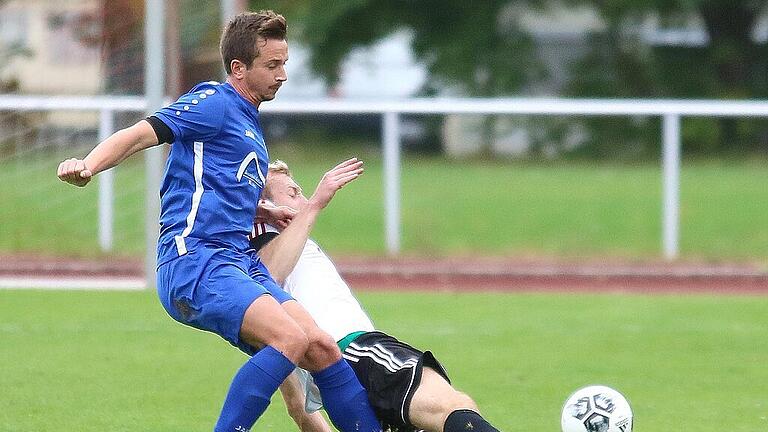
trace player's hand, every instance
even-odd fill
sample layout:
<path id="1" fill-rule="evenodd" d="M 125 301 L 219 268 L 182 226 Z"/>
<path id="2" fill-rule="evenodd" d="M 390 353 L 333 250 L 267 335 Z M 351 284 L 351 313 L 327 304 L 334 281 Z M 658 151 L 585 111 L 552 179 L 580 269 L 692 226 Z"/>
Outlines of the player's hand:
<path id="1" fill-rule="evenodd" d="M 325 173 L 312 196 L 309 200 L 310 204 L 315 206 L 319 209 L 325 208 L 337 191 L 356 179 L 364 172 L 363 165 L 363 161 L 356 158 L 351 158 L 339 164 Z"/>
<path id="2" fill-rule="evenodd" d="M 57 174 L 60 180 L 74 185 L 80 187 L 82 187 L 89 183 L 93 175 L 90 169 L 87 168 L 83 160 L 74 158 L 72 158 L 64 161 L 59 164 Z"/>
<path id="3" fill-rule="evenodd" d="M 265 223 L 273 226 L 281 230 L 286 228 L 297 212 L 297 211 L 287 206 L 278 206 L 266 200 L 260 200 L 257 207 L 257 213 L 254 219 L 254 223 Z"/>

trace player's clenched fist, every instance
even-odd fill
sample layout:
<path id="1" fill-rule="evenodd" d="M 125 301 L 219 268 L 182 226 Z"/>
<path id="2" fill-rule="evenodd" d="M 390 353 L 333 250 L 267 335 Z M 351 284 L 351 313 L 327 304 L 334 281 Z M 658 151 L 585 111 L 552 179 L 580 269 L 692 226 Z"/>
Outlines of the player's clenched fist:
<path id="1" fill-rule="evenodd" d="M 60 180 L 74 185 L 80 187 L 84 186 L 92 179 L 92 173 L 85 165 L 84 161 L 76 158 L 72 158 L 64 161 L 59 164 L 57 174 Z"/>

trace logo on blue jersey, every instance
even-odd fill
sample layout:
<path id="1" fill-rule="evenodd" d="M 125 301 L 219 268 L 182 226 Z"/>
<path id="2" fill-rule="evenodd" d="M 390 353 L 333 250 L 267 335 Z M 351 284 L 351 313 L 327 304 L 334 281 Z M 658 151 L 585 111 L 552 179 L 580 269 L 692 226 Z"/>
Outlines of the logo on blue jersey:
<path id="1" fill-rule="evenodd" d="M 241 163 L 236 176 L 237 180 L 240 181 L 244 177 L 253 185 L 260 188 L 263 188 L 265 183 L 265 178 L 260 169 L 256 152 L 250 152 Z M 255 167 L 256 175 L 253 174 L 246 171 L 252 162 Z"/>

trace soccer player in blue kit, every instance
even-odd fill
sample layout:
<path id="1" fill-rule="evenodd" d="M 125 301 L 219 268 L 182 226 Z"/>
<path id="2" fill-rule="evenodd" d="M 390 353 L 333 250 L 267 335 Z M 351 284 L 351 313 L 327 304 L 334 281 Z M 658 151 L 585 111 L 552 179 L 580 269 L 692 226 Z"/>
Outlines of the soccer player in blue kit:
<path id="1" fill-rule="evenodd" d="M 58 166 L 60 180 L 84 187 L 95 174 L 115 166 L 134 153 L 165 142 L 172 143 L 160 192 L 161 206 L 157 285 L 160 300 L 169 315 L 181 323 L 218 334 L 251 357 L 234 376 L 215 428 L 216 432 L 247 432 L 268 406 L 272 394 L 297 365 L 312 371 L 332 421 L 342 432 L 369 432 L 381 430 L 362 387 L 331 337 L 319 329 L 305 309 L 276 285 L 254 251 L 249 248 L 247 236 L 251 230 L 267 172 L 268 156 L 260 125 L 258 108 L 261 102 L 271 100 L 287 78 L 284 67 L 288 58 L 285 19 L 271 11 L 244 13 L 233 18 L 224 29 L 220 49 L 227 75 L 227 83 L 205 82 L 196 86 L 176 102 L 132 126 L 117 132 L 99 144 L 83 159 L 67 159 Z M 340 186 L 362 174 L 362 162 L 352 158 L 331 170 Z M 288 209 L 259 207 L 260 216 L 273 220 L 288 219 L 293 215 Z"/>

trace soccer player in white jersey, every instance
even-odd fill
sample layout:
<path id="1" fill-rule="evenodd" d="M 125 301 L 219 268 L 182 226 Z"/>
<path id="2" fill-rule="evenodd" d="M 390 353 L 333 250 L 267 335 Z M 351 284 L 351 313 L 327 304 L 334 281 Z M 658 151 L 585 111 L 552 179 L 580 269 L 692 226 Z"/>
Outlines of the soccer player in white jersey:
<path id="1" fill-rule="evenodd" d="M 312 210 L 312 201 L 317 193 L 308 201 L 284 161 L 277 161 L 269 165 L 268 177 L 263 196 L 276 205 L 294 208 L 306 216 L 299 220 L 295 219 L 283 230 L 257 222 L 251 235 L 251 245 L 257 250 L 276 281 L 308 310 L 319 326 L 337 340 L 344 357 L 354 370 L 366 390 L 374 410 L 386 429 L 402 432 L 420 429 L 437 432 L 483 432 L 498 431 L 479 414 L 477 405 L 470 397 L 453 388 L 444 369 L 430 351 L 421 351 L 384 333 L 376 331 L 372 323 L 329 258 L 314 241 L 308 237 L 319 210 Z M 309 386 L 293 375 L 281 387 L 289 413 L 304 432 L 328 431 L 328 426 L 317 412 L 308 412 L 318 409 L 318 404 L 305 403 Z"/>
<path id="2" fill-rule="evenodd" d="M 359 382 L 332 339 L 318 328 L 305 309 L 276 285 L 256 254 L 249 247 L 247 235 L 251 231 L 269 160 L 260 124 L 259 105 L 273 99 L 287 77 L 284 66 L 288 58 L 285 18 L 271 11 L 237 14 L 227 25 L 222 35 L 220 48 L 227 79 L 226 83 L 201 82 L 176 102 L 132 126 L 117 132 L 99 144 L 83 159 L 71 158 L 59 164 L 58 175 L 61 180 L 79 186 L 85 186 L 95 174 L 112 167 L 136 152 L 166 142 L 172 144 L 161 188 L 160 234 L 158 244 L 157 290 L 162 304 L 170 316 L 183 324 L 218 334 L 251 357 L 234 376 L 215 427 L 215 432 L 247 432 L 266 408 L 272 395 L 297 364 L 311 370 L 327 404 L 330 419 L 343 432 L 375 432 L 381 429 Z M 340 186 L 362 173 L 362 161 L 350 160 L 331 170 Z"/>

